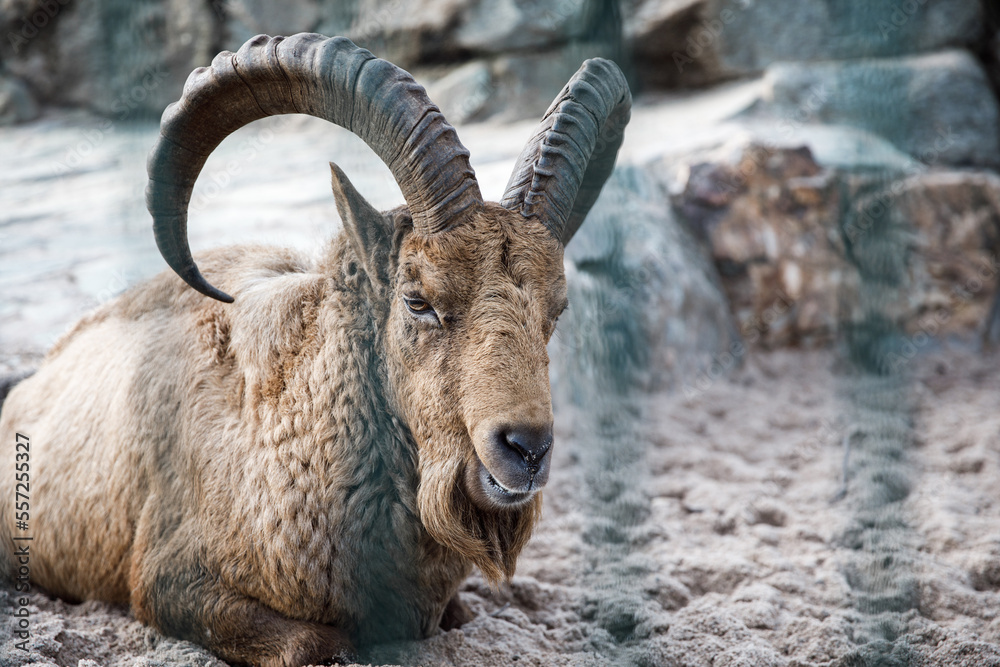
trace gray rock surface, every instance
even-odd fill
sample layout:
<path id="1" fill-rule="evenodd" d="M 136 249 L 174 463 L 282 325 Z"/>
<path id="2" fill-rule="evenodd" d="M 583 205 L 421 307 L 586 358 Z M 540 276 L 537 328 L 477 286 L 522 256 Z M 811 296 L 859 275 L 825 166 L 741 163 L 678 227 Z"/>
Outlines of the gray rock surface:
<path id="1" fill-rule="evenodd" d="M 343 34 L 359 45 L 407 70 L 424 61 L 442 62 L 454 58 L 456 49 L 453 37 L 454 27 L 460 23 L 462 15 L 472 5 L 472 0 L 415 0 L 411 2 L 399 0 L 354 0 L 341 9 L 324 9 L 325 18 L 320 25 L 325 28 L 346 27 L 343 31 L 326 29 L 325 34 Z"/>
<path id="2" fill-rule="evenodd" d="M 235 51 L 246 41 L 257 34 L 282 35 L 316 31 L 321 15 L 322 3 L 317 0 L 284 0 L 280 2 L 269 2 L 265 0 L 229 0 L 224 4 L 226 33 L 223 47 L 228 50 Z"/>
<path id="3" fill-rule="evenodd" d="M 830 2 L 823 0 L 781 0 L 765 3 L 749 3 L 738 0 L 714 0 L 706 15 L 715 16 L 728 9 L 736 15 L 731 29 L 726 29 L 719 43 L 720 64 L 725 72 L 757 72 L 775 62 L 793 60 L 810 61 L 897 56 L 925 52 L 955 46 L 972 46 L 980 36 L 984 27 L 983 10 L 980 3 L 966 0 L 872 0 L 856 3 Z"/>
<path id="4" fill-rule="evenodd" d="M 623 27 L 625 41 L 632 54 L 641 80 L 648 86 L 660 87 L 701 86 L 726 77 L 719 70 L 717 54 L 698 46 L 689 47 L 688 38 L 695 40 L 697 32 L 702 25 L 707 8 L 705 0 L 642 0 L 626 5 Z M 688 55 L 689 49 L 698 56 Z"/>
<path id="5" fill-rule="evenodd" d="M 901 150 L 928 164 L 995 166 L 1000 163 L 1000 117 L 996 99 L 982 66 L 966 51 L 955 50 L 917 56 L 818 63 L 784 63 L 770 66 L 765 74 L 764 109 L 774 116 L 796 122 L 815 122 L 845 124 L 867 130 L 886 138 Z"/>
<path id="6" fill-rule="evenodd" d="M 774 63 L 784 61 L 815 61 L 907 55 L 957 46 L 975 46 L 984 28 L 982 5 L 966 0 L 875 0 L 851 3 L 822 0 L 777 0 L 770 2 L 747 2 L 743 0 L 643 0 L 625 3 L 625 35 L 639 64 L 639 71 L 644 81 L 656 85 L 703 85 L 724 79 L 757 73 Z"/>
<path id="7" fill-rule="evenodd" d="M 584 367 L 576 369 L 577 383 L 597 364 L 579 359 L 578 351 L 593 345 L 594 338 L 608 338 L 612 347 L 617 332 L 643 341 L 648 354 L 634 358 L 640 349 L 632 344 L 626 357 L 637 367 L 632 376 L 637 384 L 651 390 L 678 388 L 685 378 L 692 378 L 722 358 L 729 359 L 728 370 L 733 369 L 741 353 L 735 325 L 714 266 L 705 248 L 674 218 L 667 198 L 654 177 L 641 167 L 618 167 L 606 185 L 585 223 L 566 250 L 567 278 L 572 306 L 565 316 L 567 321 L 550 345 L 556 369 L 582 363 Z"/>
<path id="8" fill-rule="evenodd" d="M 352 0 L 343 4 L 328 0 L 322 3 L 320 27 L 323 34 L 344 34 L 363 46 L 405 68 L 423 63 L 462 62 L 470 57 L 550 50 L 573 41 L 591 39 L 595 32 L 617 32 L 618 25 L 608 25 L 607 17 L 601 15 L 611 6 L 598 0 L 559 0 L 555 2 L 534 2 L 526 0 L 419 0 L 413 3 L 396 0 Z"/>
<path id="9" fill-rule="evenodd" d="M 486 105 L 486 114 L 496 119 L 509 121 L 524 118 L 538 118 L 543 114 L 561 89 L 587 58 L 596 57 L 611 57 L 610 46 L 601 42 L 576 42 L 544 52 L 513 53 L 500 56 L 494 60 L 491 67 L 494 91 Z"/>
<path id="10" fill-rule="evenodd" d="M 552 3 L 532 2 L 524 0 L 475 0 L 463 14 L 461 21 L 453 34 L 457 47 L 477 53 L 503 53 L 513 51 L 545 49 L 576 39 L 585 37 L 598 3 L 593 0 L 562 0 Z"/>
<path id="11" fill-rule="evenodd" d="M 453 70 L 443 77 L 427 85 L 428 95 L 439 107 L 451 123 L 463 123 L 483 116 L 485 111 L 495 105 L 496 85 L 489 62 L 482 60 L 474 60 Z"/>
<path id="12" fill-rule="evenodd" d="M 0 125 L 8 125 L 17 124 L 37 118 L 40 111 L 37 103 L 28 88 L 23 81 L 14 77 L 0 75 Z"/>
<path id="13" fill-rule="evenodd" d="M 569 43 L 549 50 L 536 52 L 516 52 L 488 58 L 477 58 L 428 83 L 428 94 L 451 122 L 463 122 L 488 120 L 509 122 L 526 118 L 539 118 L 570 78 L 588 57 L 613 57 L 613 46 L 601 41 L 582 41 Z M 413 74 L 418 81 L 425 81 L 430 71 L 416 70 Z"/>
<path id="14" fill-rule="evenodd" d="M 164 107 L 179 97 L 184 81 L 194 68 L 209 64 L 215 53 L 214 43 L 215 19 L 209 4 L 193 0 L 112 0 L 102 3 L 49 0 L 5 13 L 3 22 L 12 27 L 18 39 L 10 39 L 10 30 L 0 44 L 0 57 L 10 72 L 27 82 L 40 101 L 50 104 L 83 107 L 119 120 L 145 115 L 158 118 Z"/>

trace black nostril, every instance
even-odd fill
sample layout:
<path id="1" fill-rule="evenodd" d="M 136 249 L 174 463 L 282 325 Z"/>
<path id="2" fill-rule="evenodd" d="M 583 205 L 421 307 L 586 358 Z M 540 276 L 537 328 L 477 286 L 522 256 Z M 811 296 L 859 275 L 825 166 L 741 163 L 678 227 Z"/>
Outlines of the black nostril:
<path id="1" fill-rule="evenodd" d="M 553 440 L 551 427 L 538 428 L 522 427 L 517 427 L 504 430 L 500 438 L 509 447 L 518 453 L 528 467 L 529 473 L 533 474 L 537 473 L 546 454 L 550 448 Z"/>

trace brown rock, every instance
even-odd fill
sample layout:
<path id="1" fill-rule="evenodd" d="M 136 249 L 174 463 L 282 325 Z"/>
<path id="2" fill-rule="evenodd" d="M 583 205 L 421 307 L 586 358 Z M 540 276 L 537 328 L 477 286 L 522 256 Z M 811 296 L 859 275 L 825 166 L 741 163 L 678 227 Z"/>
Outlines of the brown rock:
<path id="1" fill-rule="evenodd" d="M 704 236 L 710 248 L 742 335 L 747 342 L 774 345 L 827 340 L 836 328 L 836 297 L 844 280 L 849 280 L 837 227 L 840 206 L 833 172 L 819 168 L 808 149 L 777 149 L 751 143 L 734 163 L 726 162 L 693 164 L 685 190 L 673 200 L 676 208 Z"/>
<path id="2" fill-rule="evenodd" d="M 769 346 L 830 341 L 843 321 L 861 322 L 871 296 L 860 289 L 859 277 L 877 274 L 882 282 L 894 284 L 895 296 L 876 307 L 910 334 L 906 349 L 913 353 L 932 338 L 956 334 L 966 336 L 983 328 L 996 294 L 1000 262 L 1000 177 L 990 172 L 927 171 L 910 175 L 843 171 L 820 168 L 808 150 L 768 147 L 750 143 L 736 159 L 713 157 L 691 164 L 682 191 L 672 199 L 675 209 L 707 241 L 744 340 Z"/>
<path id="3" fill-rule="evenodd" d="M 932 338 L 957 334 L 965 335 L 982 330 L 997 290 L 997 278 L 1000 271 L 1000 177 L 990 172 L 928 172 L 893 181 L 854 203 L 854 213 L 845 226 L 845 236 L 851 246 L 851 255 L 863 270 L 876 261 L 882 274 L 895 276 L 905 297 L 891 304 L 886 314 L 904 327 L 909 337 L 902 354 L 912 356 Z M 887 233 L 905 246 L 905 253 L 892 255 L 878 251 L 879 240 Z M 856 307 L 851 319 L 860 317 Z M 860 305 L 860 300 L 851 298 L 851 303 Z"/>

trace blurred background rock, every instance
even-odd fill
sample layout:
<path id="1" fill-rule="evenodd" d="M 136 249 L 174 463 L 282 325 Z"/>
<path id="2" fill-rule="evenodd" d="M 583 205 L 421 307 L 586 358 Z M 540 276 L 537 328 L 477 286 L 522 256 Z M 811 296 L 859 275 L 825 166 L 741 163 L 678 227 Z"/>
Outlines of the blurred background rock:
<path id="1" fill-rule="evenodd" d="M 658 210 L 666 234 L 690 238 L 673 273 L 701 277 L 691 294 L 639 289 L 662 331 L 679 311 L 698 313 L 688 330 L 659 335 L 681 343 L 661 355 L 666 361 L 694 353 L 707 364 L 746 346 L 827 345 L 851 322 L 862 316 L 858 262 L 872 229 L 891 224 L 906 247 L 899 261 L 908 286 L 906 302 L 894 305 L 892 317 L 910 333 L 933 326 L 935 336 L 1000 338 L 1000 310 L 995 306 L 1000 192 L 1000 118 L 996 93 L 1000 80 L 1000 9 L 980 0 L 497 0 L 287 0 L 0 0 L 0 124 L 60 122 L 70 108 L 87 112 L 59 125 L 98 134 L 112 164 L 130 150 L 129 170 L 137 170 L 155 121 L 166 105 L 177 98 L 189 72 L 258 33 L 285 34 L 307 31 L 342 35 L 413 72 L 453 124 L 494 128 L 489 153 L 477 166 L 483 179 L 506 180 L 505 166 L 524 141 L 515 121 L 537 119 L 585 57 L 611 57 L 624 67 L 636 94 L 636 109 L 621 161 L 643 170 L 643 210 Z M 8 201 L 0 217 L 9 236 L 18 234 L 20 200 Z M 728 318 L 731 326 L 708 338 L 694 333 Z M 23 168 L 13 169 L 6 185 L 29 187 Z M 52 159 L 62 178 L 80 174 L 78 166 Z M 32 150 L 7 133 L 6 150 Z M 656 385 L 677 385 L 669 369 Z M 227 178 L 228 192 L 241 188 L 240 178 Z M 128 215 L 144 218 L 140 205 L 128 207 Z M 58 144 L 38 149 L 43 155 L 61 151 Z"/>

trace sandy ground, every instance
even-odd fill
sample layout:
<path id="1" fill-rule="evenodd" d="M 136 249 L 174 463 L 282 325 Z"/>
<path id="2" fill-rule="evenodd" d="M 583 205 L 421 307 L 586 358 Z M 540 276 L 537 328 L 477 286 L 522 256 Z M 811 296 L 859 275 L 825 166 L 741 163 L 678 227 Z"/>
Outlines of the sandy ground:
<path id="1" fill-rule="evenodd" d="M 494 593 L 475 575 L 463 587 L 462 597 L 477 615 L 468 625 L 419 643 L 384 651 L 381 657 L 412 665 L 682 665 L 694 667 L 861 665 L 927 665 L 985 667 L 1000 664 L 1000 472 L 999 357 L 956 347 L 913 359 L 907 381 L 891 386 L 851 374 L 831 351 L 758 352 L 732 377 L 715 381 L 694 396 L 681 392 L 644 398 L 635 405 L 639 419 L 624 437 L 595 438 L 586 431 L 591 418 L 564 404 L 559 410 L 559 441 L 543 519 L 510 585 Z M 125 609 L 94 602 L 74 606 L 35 593 L 32 608 L 32 651 L 28 655 L 3 642 L 1 665 L 218 665 L 212 656 L 196 646 L 162 637 L 131 619 Z M 873 459 L 857 435 L 881 394 L 883 416 L 902 406 L 912 436 L 902 458 L 906 490 L 889 504 L 906 526 L 890 534 L 893 563 L 869 567 L 879 548 L 853 539 L 865 511 L 866 481 Z M 841 495 L 845 434 L 854 434 L 846 493 Z M 903 603 L 893 602 L 893 581 L 903 581 Z M 882 584 L 865 585 L 867 573 Z"/>

